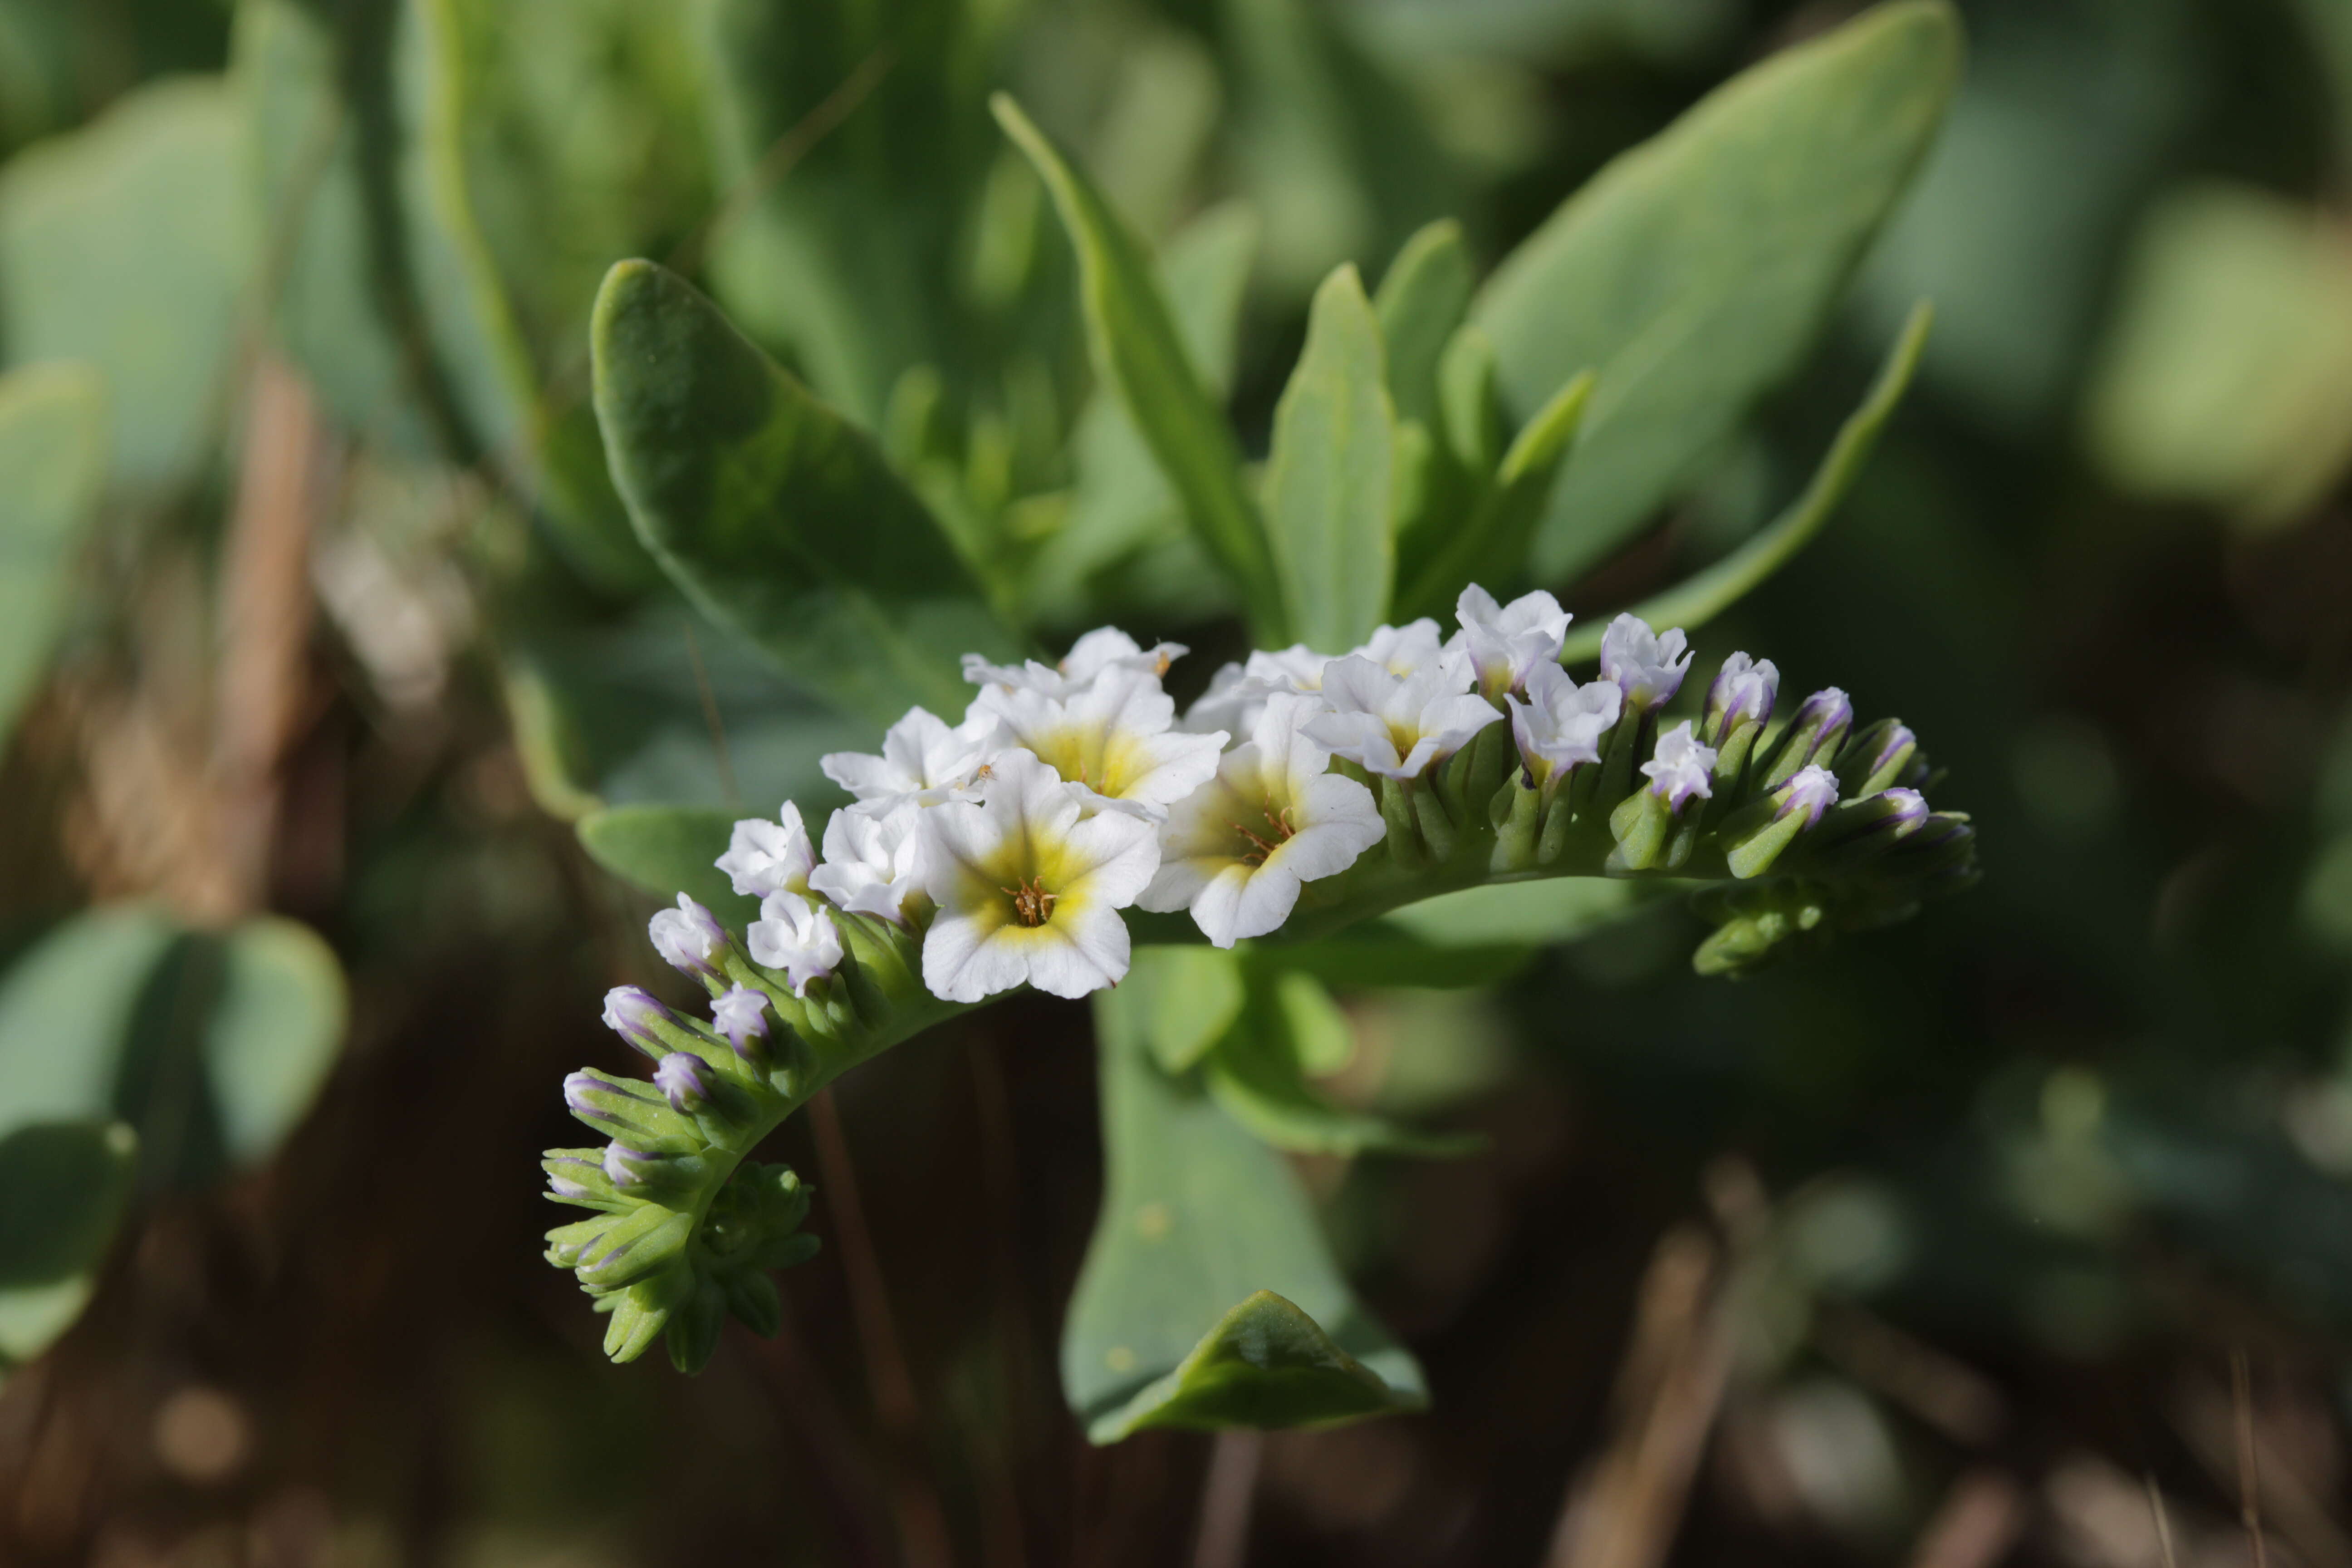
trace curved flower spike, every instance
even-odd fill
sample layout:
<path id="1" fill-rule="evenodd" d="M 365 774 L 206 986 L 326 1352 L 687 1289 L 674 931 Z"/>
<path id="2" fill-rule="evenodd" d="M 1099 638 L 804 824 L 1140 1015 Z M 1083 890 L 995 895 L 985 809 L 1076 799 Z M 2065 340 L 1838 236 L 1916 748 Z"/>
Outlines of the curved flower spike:
<path id="1" fill-rule="evenodd" d="M 1322 696 L 1329 710 L 1309 721 L 1306 732 L 1338 756 L 1353 761 L 1371 773 L 1402 780 L 1416 778 L 1467 743 L 1478 731 L 1503 716 L 1496 707 L 1468 690 L 1471 676 L 1467 658 L 1440 657 L 1403 679 L 1365 656 L 1353 655 L 1330 662 L 1325 672 Z"/>
<path id="2" fill-rule="evenodd" d="M 1145 910 L 1166 913 L 1188 907 L 1202 933 L 1219 948 L 1272 932 L 1286 922 L 1305 883 L 1343 872 L 1386 833 L 1372 793 L 1359 782 L 1328 772 L 1332 754 L 1305 731 L 1319 705 L 1307 695 L 1279 694 L 1268 698 L 1249 741 L 1223 756 L 1216 777 L 1175 806 L 1160 835 L 1161 862 L 1158 874 L 1137 901 Z"/>
<path id="3" fill-rule="evenodd" d="M 1118 982 L 1129 967 L 1129 930 L 1116 911 L 1132 903 L 1158 869 L 1159 853 L 1152 824 L 1118 811 L 1085 816 L 1088 796 L 1028 752 L 1015 748 L 1002 754 L 981 803 L 946 803 L 921 814 L 926 888 L 939 910 L 922 941 L 922 979 L 932 994 L 952 1002 L 973 1002 L 1026 983 L 1055 995 L 1076 997 Z"/>
<path id="4" fill-rule="evenodd" d="M 1650 711 L 1661 707 L 1678 692 L 1691 660 L 1685 633 L 1677 627 L 1657 634 L 1643 621 L 1630 613 L 1618 616 L 1605 631 L 1600 658 L 1601 675 L 1617 683 L 1624 692 L 1629 708 L 1636 711 Z"/>

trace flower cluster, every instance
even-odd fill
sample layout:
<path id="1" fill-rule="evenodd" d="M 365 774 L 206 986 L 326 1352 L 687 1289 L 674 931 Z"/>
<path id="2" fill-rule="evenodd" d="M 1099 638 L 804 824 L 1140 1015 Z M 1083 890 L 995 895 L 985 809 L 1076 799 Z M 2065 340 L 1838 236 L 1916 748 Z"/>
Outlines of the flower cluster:
<path id="1" fill-rule="evenodd" d="M 666 1327 L 675 1358 L 699 1365 L 727 1310 L 758 1327 L 773 1323 L 773 1290 L 762 1273 L 814 1247 L 797 1230 L 807 1194 L 788 1171 L 742 1163 L 759 1139 L 837 1073 L 953 1010 L 1023 985 L 1072 998 L 1118 984 L 1130 965 L 1129 910 L 1189 921 L 1209 942 L 1307 937 L 1439 893 L 1498 881 L 1561 875 L 1659 876 L 1716 883 L 1699 903 L 1719 926 L 1695 960 L 1706 973 L 1745 973 L 1832 931 L 1879 924 L 1975 876 L 1973 834 L 1964 816 L 1931 811 L 1916 737 L 1892 720 L 1859 728 L 1843 690 L 1818 690 L 1776 724 L 1780 671 L 1740 652 L 1724 660 L 1696 718 L 1666 721 L 1694 658 L 1684 634 L 1622 615 L 1604 632 L 1597 676 L 1579 682 L 1559 663 L 1570 616 L 1548 593 L 1502 605 L 1475 585 L 1461 594 L 1451 636 L 1432 618 L 1380 629 L 1360 647 L 1331 655 L 1295 647 L 1224 666 L 1182 717 L 1161 682 L 1182 647 L 1145 647 L 1113 627 L 1088 633 L 1058 665 L 964 662 L 977 694 L 955 723 L 917 707 L 887 731 L 879 752 L 826 755 L 824 772 L 855 798 L 814 837 L 796 806 L 737 825 L 717 866 L 760 910 L 739 938 L 688 897 L 654 917 L 649 934 L 661 956 L 709 994 L 709 1019 L 683 1016 L 627 987 L 608 998 L 606 1023 L 656 1063 L 649 1083 L 578 1073 L 564 1087 L 572 1113 L 612 1140 L 604 1148 L 551 1152 L 551 1196 L 601 1212 L 551 1234 L 551 1254 L 614 1312 L 607 1351 L 626 1360 Z"/>

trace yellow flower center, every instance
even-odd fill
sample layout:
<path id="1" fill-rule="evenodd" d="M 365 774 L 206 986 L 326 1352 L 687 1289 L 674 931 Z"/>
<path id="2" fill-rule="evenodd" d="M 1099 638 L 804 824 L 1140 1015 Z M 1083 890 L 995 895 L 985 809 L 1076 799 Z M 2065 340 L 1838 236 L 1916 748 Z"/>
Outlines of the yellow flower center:
<path id="1" fill-rule="evenodd" d="M 1000 889 L 1013 900 L 1014 922 L 1024 928 L 1037 928 L 1050 921 L 1057 895 L 1044 889 L 1034 877 L 1022 879 L 1016 886 Z"/>

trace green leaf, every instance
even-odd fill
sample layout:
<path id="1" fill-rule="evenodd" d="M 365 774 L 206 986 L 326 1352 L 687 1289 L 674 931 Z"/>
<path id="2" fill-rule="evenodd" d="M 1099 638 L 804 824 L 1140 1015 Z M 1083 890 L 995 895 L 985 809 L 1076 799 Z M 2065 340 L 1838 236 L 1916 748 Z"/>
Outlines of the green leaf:
<path id="1" fill-rule="evenodd" d="M 2214 184 L 2177 191 L 2154 206 L 2135 246 L 2116 317 L 2088 390 L 2086 427 L 2092 456 L 2120 488 L 2150 499 L 2216 505 L 2255 526 L 2298 520 L 2336 483 L 2352 456 L 2352 278 L 2338 234 L 2318 210 L 2251 188 Z"/>
<path id="2" fill-rule="evenodd" d="M 1286 618 L 1259 520 L 1243 483 L 1241 449 L 1186 349 L 1140 243 L 1087 177 L 1006 94 L 991 100 L 999 123 L 1034 165 L 1051 193 L 1079 262 L 1081 300 L 1097 373 L 1120 397 L 1209 552 L 1231 574 L 1249 606 L 1256 639 L 1268 647 L 1286 642 Z"/>
<path id="3" fill-rule="evenodd" d="M 1272 448 L 1265 477 L 1265 521 L 1293 634 L 1311 647 L 1342 649 L 1359 645 L 1387 617 L 1393 584 L 1394 539 L 1391 521 L 1394 416 L 1389 399 L 1380 328 L 1353 265 L 1342 265 L 1327 279 L 1314 299 L 1305 348 L 1276 410 Z"/>
<path id="4" fill-rule="evenodd" d="M 1125 985 L 1135 994 L 1131 1005 L 1150 1056 L 1163 1071 L 1177 1075 L 1196 1065 L 1228 1030 L 1241 1012 L 1245 996 L 1241 959 L 1236 952 L 1206 946 L 1151 948 L 1150 961 L 1133 965 Z"/>
<path id="5" fill-rule="evenodd" d="M 1080 414 L 1069 447 L 1076 479 L 1065 523 L 1042 546 L 1023 583 L 1027 612 L 1035 620 L 1080 624 L 1094 619 L 1101 574 L 1152 545 L 1198 551 L 1180 502 L 1114 388 L 1096 386 Z M 1234 374 L 1243 308 L 1256 242 L 1257 220 L 1242 204 L 1229 203 L 1202 214 L 1166 244 L 1160 266 L 1160 281 L 1188 353 L 1213 395 L 1223 398 Z M 1204 560 L 1192 576 L 1214 571 Z"/>
<path id="6" fill-rule="evenodd" d="M 1356 1302 L 1339 1277 L 1303 1192 L 1278 1155 L 1234 1123 L 1199 1089 L 1160 1072 L 1146 1047 L 1146 1019 L 1131 980 L 1097 997 L 1108 1172 L 1102 1209 L 1066 1325 L 1061 1355 L 1066 1395 L 1096 1443 L 1108 1443 L 1151 1426 L 1284 1426 L 1348 1419 L 1426 1405 L 1419 1367 Z M 1160 949 L 1139 951 L 1136 969 L 1159 962 Z M 1250 1300 L 1270 1291 L 1288 1310 Z"/>
<path id="7" fill-rule="evenodd" d="M 703 612 L 768 651 L 794 683 L 877 723 L 892 722 L 915 702 L 954 712 L 968 696 L 957 659 L 967 649 L 1008 658 L 1013 646 L 933 519 L 888 470 L 872 442 L 743 339 L 709 301 L 676 276 L 647 261 L 625 261 L 614 267 L 598 299 L 593 325 L 596 405 L 618 486 L 643 541 Z"/>
<path id="8" fill-rule="evenodd" d="M 33 1121 L 110 1118 L 114 1112 L 115 1089 L 143 992 L 160 964 L 183 934 L 172 919 L 150 906 L 116 906 L 80 914 L 53 930 L 0 975 L 0 1133 Z"/>
<path id="9" fill-rule="evenodd" d="M 1726 558 L 1635 606 L 1633 612 L 1654 626 L 1697 627 L 1722 612 L 1772 575 L 1824 527 L 1864 465 L 1888 419 L 1899 405 L 1923 353 L 1934 312 L 1924 301 L 1916 308 L 1862 404 L 1845 421 L 1803 492 L 1773 521 Z M 1569 631 L 1560 658 L 1567 663 L 1597 657 L 1609 617 L 1594 616 Z"/>
<path id="10" fill-rule="evenodd" d="M 1207 1058 L 1206 1082 L 1213 1097 L 1234 1120 L 1274 1146 L 1295 1152 L 1350 1156 L 1371 1151 L 1440 1158 L 1474 1152 L 1482 1144 L 1478 1138 L 1424 1132 L 1381 1118 L 1333 1106 L 1305 1082 L 1311 1058 L 1343 1060 L 1354 1049 L 1352 1032 L 1318 981 L 1305 972 L 1276 975 L 1260 972 L 1252 989 L 1252 1003 Z"/>
<path id="11" fill-rule="evenodd" d="M 1961 26 L 1947 0 L 1895 0 L 1818 39 L 1781 52 L 1718 89 L 1658 137 L 1620 157 L 1580 190 L 1496 271 L 1473 312 L 1496 345 L 1506 403 L 1524 415 L 1580 370 L 1597 368 L 1600 380 L 1578 456 L 1559 486 L 1536 545 L 1535 572 L 1543 580 L 1568 579 L 1614 552 L 1738 425 L 1757 397 L 1798 368 L 1863 254 L 1906 189 L 1939 126 L 1959 75 Z"/>
<path id="12" fill-rule="evenodd" d="M 0 1140 L 0 1374 L 37 1354 L 70 1326 L 89 1300 L 92 1276 L 120 1226 L 130 1197 L 138 1141 L 129 1128 L 117 1121 L 48 1121 L 20 1126 Z"/>
<path id="13" fill-rule="evenodd" d="M 1269 1428 L 1329 1425 L 1420 1406 L 1421 1402 L 1403 1402 L 1385 1380 L 1346 1352 L 1305 1310 L 1272 1290 L 1259 1290 L 1226 1312 L 1175 1368 L 1132 1395 L 1124 1405 L 1089 1426 L 1089 1438 L 1101 1445 L 1149 1428 L 1213 1431 L 1234 1427 Z"/>
<path id="14" fill-rule="evenodd" d="M 111 426 L 108 450 L 114 483 L 149 491 L 184 483 L 215 456 L 225 426 L 243 289 L 255 256 L 254 222 L 242 163 L 244 124 L 240 100 L 224 78 L 191 79 L 153 82 L 121 98 L 89 127 L 26 151 L 0 172 L 0 334 L 10 365 L 53 360 L 88 360 L 105 375 Z"/>
<path id="15" fill-rule="evenodd" d="M 47 664 L 71 603 L 69 568 L 80 533 L 93 514 L 104 478 L 105 401 L 101 378 L 87 364 L 62 363 L 30 367 L 0 377 L 0 749 Z"/>
<path id="16" fill-rule="evenodd" d="M 347 1025 L 348 1000 L 341 964 L 324 941 L 308 927 L 289 920 L 265 916 L 241 922 L 224 939 L 220 978 L 203 1027 L 204 1061 L 226 1152 L 236 1163 L 254 1164 L 268 1160 L 306 1112 L 334 1066 Z"/>
<path id="17" fill-rule="evenodd" d="M 1452 609 L 1462 588 L 1468 584 L 1513 584 L 1526 579 L 1528 542 L 1581 424 L 1594 385 L 1589 371 L 1570 380 L 1517 435 L 1504 456 L 1492 485 L 1482 491 L 1475 506 L 1451 536 L 1444 539 L 1407 595 L 1400 597 L 1405 614 L 1444 615 Z"/>
<path id="18" fill-rule="evenodd" d="M 1572 941 L 1613 923 L 1658 894 L 1654 884 L 1601 878 L 1558 878 L 1474 888 L 1428 900 L 1391 912 L 1377 923 L 1446 949 L 1513 942 L 1547 945 Z"/>
<path id="19" fill-rule="evenodd" d="M 1439 426 L 1438 364 L 1468 310 L 1476 280 L 1458 221 L 1444 219 L 1426 225 L 1409 239 L 1383 276 L 1373 300 L 1386 352 L 1388 384 L 1398 418 L 1418 422 L 1434 432 Z"/>
<path id="20" fill-rule="evenodd" d="M 576 828 L 584 849 L 605 869 L 667 902 L 683 891 L 731 924 L 756 918 L 756 900 L 736 895 L 729 879 L 713 863 L 727 849 L 736 814 L 718 809 L 686 806 L 635 805 L 601 810 L 581 820 Z"/>

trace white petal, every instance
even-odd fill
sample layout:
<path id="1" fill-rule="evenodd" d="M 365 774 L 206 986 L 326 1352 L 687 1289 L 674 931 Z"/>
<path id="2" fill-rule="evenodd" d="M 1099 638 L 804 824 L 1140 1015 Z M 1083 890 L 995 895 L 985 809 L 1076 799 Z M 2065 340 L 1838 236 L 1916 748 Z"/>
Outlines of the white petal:
<path id="1" fill-rule="evenodd" d="M 1085 868 L 1071 880 L 1071 891 L 1082 890 L 1085 901 L 1113 910 L 1128 906 L 1150 884 L 1159 867 L 1160 851 L 1155 825 L 1130 816 L 1105 814 L 1075 824 L 1061 836 L 1061 853 L 1067 864 Z"/>
<path id="2" fill-rule="evenodd" d="M 947 1001 L 969 1003 L 1016 987 L 1028 976 L 1027 957 L 1016 938 L 1006 935 L 1019 928 L 992 926 L 975 917 L 942 912 L 926 933 L 922 952 L 923 979 L 928 989 Z"/>
<path id="3" fill-rule="evenodd" d="M 1192 912 L 1197 925 L 1215 946 L 1230 949 L 1239 938 L 1237 931 L 1239 910 L 1243 894 L 1251 878 L 1252 868 L 1234 862 L 1220 872 L 1200 891 L 1192 903 Z"/>
<path id="4" fill-rule="evenodd" d="M 1267 863 L 1254 869 L 1242 886 L 1233 918 L 1232 932 L 1235 938 L 1244 939 L 1265 935 L 1279 928 L 1293 910 L 1300 893 L 1300 878 L 1272 858 Z"/>
<path id="5" fill-rule="evenodd" d="M 1050 923 L 1039 931 L 1051 933 L 1052 940 L 1035 942 L 1028 955 L 1028 979 L 1035 988 L 1057 996 L 1075 999 L 1114 984 L 1125 976 L 1130 963 L 1130 937 L 1124 921 L 1110 910 L 1087 900 L 1069 909 L 1057 908 Z"/>

